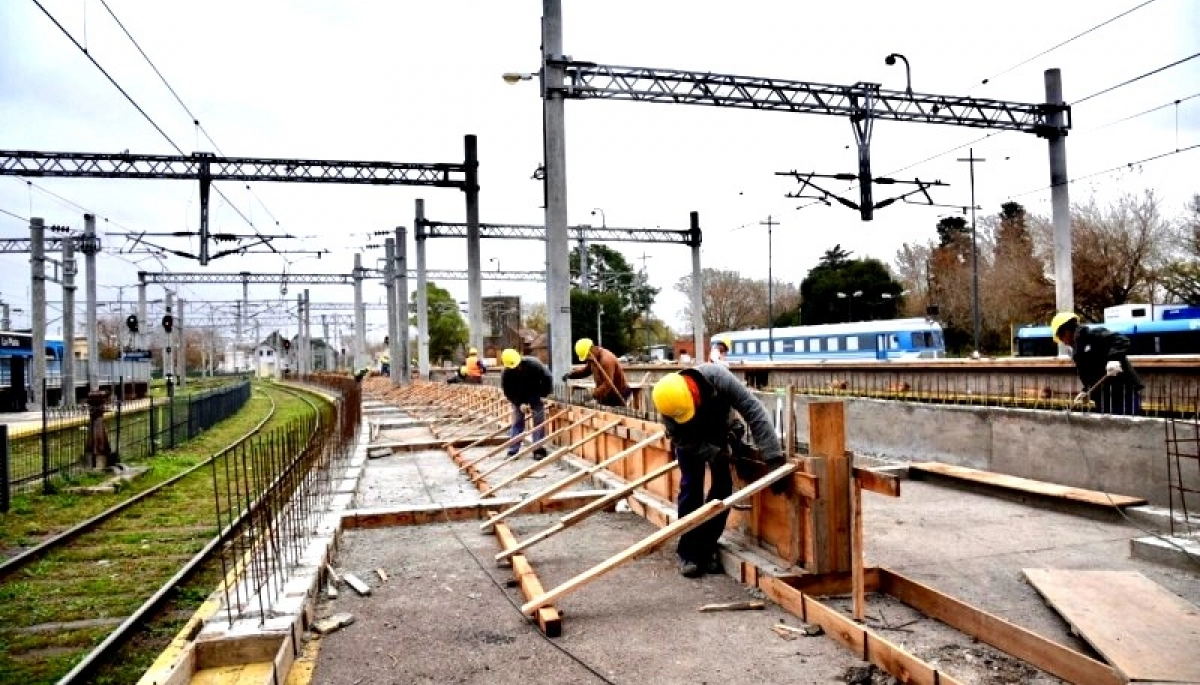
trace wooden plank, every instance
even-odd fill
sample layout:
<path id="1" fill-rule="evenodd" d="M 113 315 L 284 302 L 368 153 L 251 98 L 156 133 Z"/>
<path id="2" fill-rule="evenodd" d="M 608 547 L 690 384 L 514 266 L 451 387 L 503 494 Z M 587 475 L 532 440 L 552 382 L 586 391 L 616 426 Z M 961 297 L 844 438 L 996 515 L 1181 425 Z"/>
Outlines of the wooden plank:
<path id="1" fill-rule="evenodd" d="M 462 449 L 469 447 L 482 445 L 489 446 L 500 444 L 503 440 L 497 437 L 486 438 L 474 440 L 466 437 L 460 439 L 446 440 L 438 439 L 402 442 L 398 441 L 378 442 L 368 446 L 370 450 L 380 449 L 387 449 L 392 453 L 434 450 L 444 449 L 449 446 L 453 446 Z"/>
<path id="2" fill-rule="evenodd" d="M 398 508 L 350 510 L 342 513 L 342 526 L 346 529 L 359 529 L 393 527 L 442 523 L 448 521 L 479 520 L 485 518 L 488 510 L 500 506 L 510 506 L 522 501 L 516 497 L 496 499 L 483 502 L 407 505 Z M 577 510 L 582 507 L 591 506 L 610 495 L 611 491 L 607 489 L 560 492 L 542 502 L 534 509 L 535 513 L 546 513 Z M 613 502 L 597 508 L 602 509 L 616 506 Z"/>
<path id="3" fill-rule="evenodd" d="M 840 595 L 846 595 L 852 593 L 852 578 L 851 573 L 841 573 L 815 574 L 806 574 L 783 579 L 787 584 L 807 595 L 816 597 Z M 877 592 L 880 585 L 880 569 L 876 567 L 864 568 L 864 588 L 866 592 Z"/>
<path id="4" fill-rule="evenodd" d="M 1126 507 L 1146 504 L 1147 500 L 1138 497 L 1114 494 L 1066 486 L 1013 476 L 935 462 L 910 463 L 909 472 L 928 473 L 1013 490 L 1089 504 L 1104 506 Z"/>
<path id="5" fill-rule="evenodd" d="M 957 679 L 935 668 L 870 630 L 796 589 L 779 579 L 763 576 L 759 580 L 759 588 L 772 600 L 807 623 L 819 624 L 828 636 L 848 648 L 857 656 L 883 669 L 903 683 L 914 685 L 962 685 Z"/>
<path id="6" fill-rule="evenodd" d="M 858 479 L 851 479 L 852 543 L 851 547 L 852 559 L 852 593 L 853 617 L 860 622 L 865 619 L 865 604 L 863 532 L 862 511 L 862 489 Z"/>
<path id="7" fill-rule="evenodd" d="M 1027 579 L 1056 611 L 1093 647 L 1130 681 L 1200 682 L 1200 608 L 1163 588 L 1140 573 L 1119 571 L 1040 569 L 1023 569 Z"/>
<path id="8" fill-rule="evenodd" d="M 1091 685 L 1124 685 L 1124 679 L 1111 667 L 1007 621 L 888 569 L 878 569 L 879 591 L 890 595 L 926 615 L 1068 682 Z"/>
<path id="9" fill-rule="evenodd" d="M 731 611 L 762 610 L 766 608 L 763 601 L 741 601 L 735 602 L 707 604 L 699 607 L 698 612 L 705 613 Z"/>
<path id="10" fill-rule="evenodd" d="M 809 404 L 810 451 L 813 456 L 825 458 L 825 476 L 822 480 L 822 499 L 827 501 L 823 549 L 817 551 L 817 572 L 838 572 L 851 570 L 850 539 L 851 535 L 850 488 L 850 461 L 846 456 L 846 443 L 844 403 L 840 402 L 814 402 Z"/>
<path id="11" fill-rule="evenodd" d="M 532 426 L 524 432 L 516 436 L 511 437 L 503 443 L 481 456 L 465 463 L 460 466 L 460 471 L 465 471 L 469 468 L 503 451 L 513 444 L 517 444 L 539 427 L 544 427 L 562 415 L 563 411 L 552 416 L 548 415 L 546 419 L 543 423 L 536 426 Z"/>
<path id="12" fill-rule="evenodd" d="M 899 497 L 901 493 L 900 485 L 901 481 L 896 475 L 882 473 L 859 467 L 853 467 L 852 473 L 854 478 L 862 489 L 875 493 L 891 497 Z"/>
<path id="13" fill-rule="evenodd" d="M 488 497 L 498 490 L 526 477 L 556 462 L 574 450 L 587 443 L 603 435 L 605 431 L 619 424 L 621 421 L 611 421 L 576 441 L 566 446 L 556 450 L 542 459 L 536 461 L 481 492 L 481 497 Z"/>
<path id="14" fill-rule="evenodd" d="M 511 557 L 514 576 L 523 595 L 527 600 L 544 594 L 544 590 L 539 579 L 525 556 L 521 554 L 517 554 Z M 557 637 L 561 635 L 561 615 L 554 606 L 542 606 L 537 611 L 535 617 L 542 632 L 549 637 Z M 504 522 L 495 526 L 496 535 L 503 549 L 508 549 L 514 547 L 518 544 L 510 528 Z"/>
<path id="15" fill-rule="evenodd" d="M 711 500 L 686 516 L 655 532 L 621 552 L 609 558 L 523 605 L 522 612 L 528 614 L 585 585 L 616 568 L 649 553 L 671 539 L 692 529 L 731 507 L 735 503 L 751 496 L 796 470 L 796 464 L 784 464 L 751 485 L 745 487 L 722 500 Z"/>
<path id="16" fill-rule="evenodd" d="M 575 483 L 585 479 L 595 472 L 604 469 L 625 458 L 649 442 L 658 439 L 661 435 L 654 435 L 624 450 L 600 463 L 567 476 L 537 491 L 518 504 L 508 508 L 481 524 L 481 530 L 486 530 L 496 522 L 502 520 L 543 500 Z"/>
<path id="17" fill-rule="evenodd" d="M 372 594 L 369 586 L 356 576 L 350 573 L 344 573 L 342 576 L 342 580 L 359 594 L 365 596 Z"/>
<path id="18" fill-rule="evenodd" d="M 520 458 L 538 448 L 544 446 L 557 436 L 591 420 L 594 415 L 588 415 L 578 421 L 547 434 L 540 440 L 525 446 L 496 464 L 481 472 L 471 477 L 472 481 L 478 483 L 486 477 L 506 465 Z"/>

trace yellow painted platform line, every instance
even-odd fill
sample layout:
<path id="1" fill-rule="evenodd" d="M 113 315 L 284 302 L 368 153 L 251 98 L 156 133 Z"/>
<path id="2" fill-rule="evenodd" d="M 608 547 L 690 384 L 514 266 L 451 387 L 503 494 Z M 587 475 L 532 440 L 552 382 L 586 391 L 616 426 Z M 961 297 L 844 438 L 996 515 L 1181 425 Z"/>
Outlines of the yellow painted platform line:
<path id="1" fill-rule="evenodd" d="M 309 685 L 313 679 L 320 647 L 320 638 L 314 637 L 305 644 L 301 653 L 295 660 L 287 676 L 286 685 Z"/>

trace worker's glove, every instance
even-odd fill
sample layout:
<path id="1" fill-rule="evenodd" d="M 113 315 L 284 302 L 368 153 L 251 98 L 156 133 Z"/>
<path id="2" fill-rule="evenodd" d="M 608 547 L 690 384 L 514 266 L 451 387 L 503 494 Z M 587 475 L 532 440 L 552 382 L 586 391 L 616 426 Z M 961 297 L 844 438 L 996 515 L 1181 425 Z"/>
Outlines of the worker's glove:
<path id="1" fill-rule="evenodd" d="M 1121 363 L 1116 360 L 1107 362 L 1106 367 L 1106 372 L 1107 376 L 1111 377 L 1119 375 L 1122 371 Z"/>
<path id="2" fill-rule="evenodd" d="M 1076 395 L 1073 401 L 1073 404 L 1082 404 L 1086 402 L 1089 397 L 1087 391 L 1082 391 Z"/>

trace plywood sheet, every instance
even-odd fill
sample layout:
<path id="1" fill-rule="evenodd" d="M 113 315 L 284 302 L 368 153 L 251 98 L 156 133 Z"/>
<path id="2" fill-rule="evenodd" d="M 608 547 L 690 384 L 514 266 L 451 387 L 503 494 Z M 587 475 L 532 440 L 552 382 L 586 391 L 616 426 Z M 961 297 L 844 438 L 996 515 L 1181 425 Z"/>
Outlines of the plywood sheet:
<path id="1" fill-rule="evenodd" d="M 1078 634 L 1090 644 L 1131 682 L 1200 683 L 1200 661 L 1197 657 L 1197 647 L 1200 643 L 1200 609 L 1136 572 L 1042 569 L 1023 569 L 1027 579 L 1056 611 L 1070 623 Z"/>
<path id="2" fill-rule="evenodd" d="M 1008 475 L 933 462 L 922 462 L 909 465 L 909 471 L 925 472 L 993 486 L 1102 506 L 1126 507 L 1146 504 L 1146 500 L 1142 498 L 1108 493 L 1071 487 Z"/>

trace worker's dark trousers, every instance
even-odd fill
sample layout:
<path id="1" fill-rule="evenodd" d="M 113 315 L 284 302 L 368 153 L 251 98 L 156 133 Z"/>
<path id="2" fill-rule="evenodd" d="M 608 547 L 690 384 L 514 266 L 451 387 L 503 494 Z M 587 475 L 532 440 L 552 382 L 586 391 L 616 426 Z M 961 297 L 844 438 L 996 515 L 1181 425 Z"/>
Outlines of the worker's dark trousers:
<path id="1" fill-rule="evenodd" d="M 524 432 L 526 419 L 522 406 L 528 404 L 533 413 L 533 425 L 539 427 L 534 430 L 532 437 L 534 443 L 543 439 L 545 432 L 544 427 L 540 427 L 545 420 L 545 412 L 543 403 L 540 397 L 535 396 L 520 404 L 512 404 L 513 412 L 512 425 L 510 431 L 510 438 L 514 438 Z M 508 455 L 513 455 L 520 451 L 521 443 L 515 443 L 508 448 Z"/>
<path id="2" fill-rule="evenodd" d="M 722 449 L 712 447 L 699 452 L 675 448 L 673 452 L 681 472 L 680 489 L 677 505 L 678 516 L 682 518 L 699 508 L 707 501 L 723 499 L 733 492 L 733 484 L 729 461 Z M 713 557 L 718 549 L 718 541 L 724 529 L 729 514 L 726 510 L 698 527 L 682 535 L 678 543 L 677 552 L 681 560 L 702 563 Z M 704 492 L 706 465 L 710 468 L 711 486 L 706 496 Z"/>

